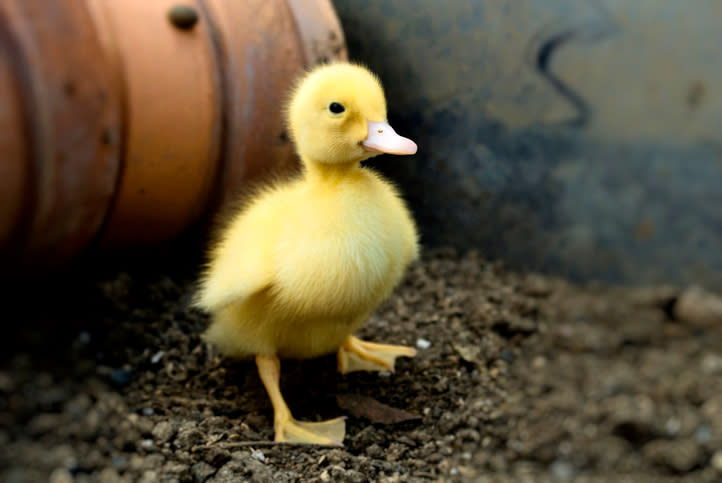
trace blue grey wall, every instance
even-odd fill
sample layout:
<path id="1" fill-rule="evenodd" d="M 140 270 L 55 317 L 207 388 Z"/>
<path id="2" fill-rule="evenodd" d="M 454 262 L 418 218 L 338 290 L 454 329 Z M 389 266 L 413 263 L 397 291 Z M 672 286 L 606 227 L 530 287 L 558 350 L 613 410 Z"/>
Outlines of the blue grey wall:
<path id="1" fill-rule="evenodd" d="M 445 0 L 338 0 L 334 2 L 345 30 L 351 57 L 367 64 L 381 76 L 387 91 L 390 120 L 398 132 L 416 139 L 420 151 L 414 158 L 380 157 L 372 163 L 400 183 L 422 227 L 425 246 L 453 244 L 461 248 L 479 248 L 486 256 L 503 259 L 511 267 L 561 274 L 579 280 L 597 279 L 631 283 L 670 282 L 682 284 L 694 282 L 722 289 L 722 3 L 718 0 L 515 0 Z"/>

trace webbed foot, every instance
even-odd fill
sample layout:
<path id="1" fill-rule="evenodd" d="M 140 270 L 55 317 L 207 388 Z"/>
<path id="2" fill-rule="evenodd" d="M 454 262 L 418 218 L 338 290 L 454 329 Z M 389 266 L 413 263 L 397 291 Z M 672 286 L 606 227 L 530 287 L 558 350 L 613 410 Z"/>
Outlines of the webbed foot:
<path id="1" fill-rule="evenodd" d="M 407 346 L 381 344 L 363 341 L 351 335 L 338 350 L 337 357 L 338 367 L 338 371 L 343 374 L 355 371 L 386 371 L 393 372 L 396 358 L 399 357 L 413 357 L 417 354 L 415 349 Z"/>
<path id="2" fill-rule="evenodd" d="M 294 419 L 281 394 L 279 385 L 280 375 L 280 362 L 276 356 L 256 355 L 256 362 L 259 374 L 268 394 L 274 409 L 275 442 L 290 442 L 316 444 L 334 446 L 342 446 L 345 433 L 345 416 L 321 422 L 302 422 Z"/>
<path id="3" fill-rule="evenodd" d="M 290 442 L 316 444 L 334 446 L 342 446 L 345 435 L 345 417 L 341 417 L 321 422 L 304 422 L 293 419 L 289 413 L 289 418 L 282 420 L 277 420 L 274 426 L 275 430 L 275 441 L 280 442 Z"/>

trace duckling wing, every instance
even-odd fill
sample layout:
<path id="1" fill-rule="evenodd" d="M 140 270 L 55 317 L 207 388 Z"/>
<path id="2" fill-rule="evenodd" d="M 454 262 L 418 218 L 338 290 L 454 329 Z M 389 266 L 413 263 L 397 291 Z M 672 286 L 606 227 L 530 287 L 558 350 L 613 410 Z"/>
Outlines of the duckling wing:
<path id="1" fill-rule="evenodd" d="M 279 218 L 269 204 L 258 204 L 250 209 L 238 215 L 226 229 L 211 251 L 210 262 L 201 280 L 200 287 L 194 305 L 209 312 L 215 312 L 231 303 L 241 301 L 270 286 L 273 280 L 274 267 L 272 253 L 277 241 Z"/>

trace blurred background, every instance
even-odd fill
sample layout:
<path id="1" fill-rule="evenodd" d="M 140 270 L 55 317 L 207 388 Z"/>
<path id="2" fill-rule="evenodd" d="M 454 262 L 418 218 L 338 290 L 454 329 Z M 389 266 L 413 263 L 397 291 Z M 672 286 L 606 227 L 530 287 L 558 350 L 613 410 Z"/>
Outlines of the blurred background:
<path id="1" fill-rule="evenodd" d="M 696 282 L 722 288 L 722 138 L 722 97 L 717 86 L 722 85 L 722 31 L 716 27 L 722 15 L 722 3 L 712 0 L 695 1 L 693 6 L 674 1 L 559 0 L 479 1 L 468 2 L 339 0 L 335 3 L 345 31 L 350 53 L 376 70 L 387 85 L 391 120 L 419 143 L 419 154 L 412 159 L 379 159 L 376 165 L 399 181 L 424 229 L 424 243 L 478 248 L 487 256 L 501 259 L 515 267 L 561 274 L 577 280 L 597 279 L 623 283 Z"/>
<path id="2" fill-rule="evenodd" d="M 721 2 L 697 0 L 693 8 L 674 0 L 583 0 L 451 1 L 307 0 L 171 2 L 5 2 L 0 43 L 0 174 L 5 182 L 0 194 L 0 264 L 58 265 L 98 248 L 155 246 L 190 230 L 205 231 L 197 225 L 245 186 L 273 172 L 292 170 L 296 159 L 283 126 L 281 106 L 292 80 L 308 65 L 345 57 L 365 63 L 381 76 L 387 91 L 391 123 L 420 145 L 416 157 L 379 157 L 371 162 L 399 184 L 419 222 L 425 247 L 453 246 L 461 250 L 478 249 L 486 258 L 502 260 L 513 269 L 561 275 L 576 281 L 600 280 L 617 283 L 695 283 L 722 289 L 722 140 L 722 99 Z M 251 15 L 254 24 L 238 29 Z"/>

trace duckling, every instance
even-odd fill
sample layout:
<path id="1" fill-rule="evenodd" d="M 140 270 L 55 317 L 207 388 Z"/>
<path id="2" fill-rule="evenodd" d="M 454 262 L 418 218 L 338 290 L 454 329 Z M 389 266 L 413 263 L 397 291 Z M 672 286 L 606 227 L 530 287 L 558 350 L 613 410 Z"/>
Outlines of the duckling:
<path id="1" fill-rule="evenodd" d="M 211 314 L 211 323 L 203 336 L 231 358 L 253 358 L 274 410 L 275 440 L 341 446 L 345 433 L 345 417 L 322 422 L 304 422 L 294 419 L 280 391 L 280 358 L 306 359 L 336 352 L 339 373 L 358 371 L 393 371 L 396 358 L 416 356 L 414 348 L 363 341 L 352 335 L 399 283 L 407 266 L 419 256 L 418 232 L 412 217 L 396 189 L 370 168 L 361 166 L 361 162 L 379 154 L 412 155 L 418 150 L 414 142 L 397 134 L 387 121 L 386 102 L 382 86 L 377 77 L 362 65 L 346 62 L 324 64 L 305 74 L 295 86 L 285 111 L 287 126 L 303 166 L 299 175 L 287 181 L 271 183 L 254 195 L 232 218 L 210 250 L 209 262 L 203 273 L 195 305 Z"/>

